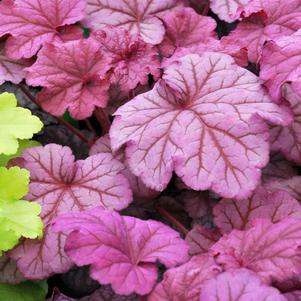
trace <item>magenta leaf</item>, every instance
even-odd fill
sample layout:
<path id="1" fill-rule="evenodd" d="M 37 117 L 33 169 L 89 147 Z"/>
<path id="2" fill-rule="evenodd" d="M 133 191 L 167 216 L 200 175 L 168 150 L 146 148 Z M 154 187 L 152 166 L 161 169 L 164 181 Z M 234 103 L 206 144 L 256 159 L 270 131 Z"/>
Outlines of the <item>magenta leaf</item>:
<path id="1" fill-rule="evenodd" d="M 203 16 L 198 14 L 191 8 L 180 8 L 166 14 L 163 18 L 164 24 L 166 28 L 166 33 L 164 38 L 160 45 L 160 51 L 164 56 L 168 56 L 172 55 L 177 48 L 188 48 L 194 46 L 196 46 L 201 43 L 205 43 L 211 39 L 216 38 L 216 34 L 214 30 L 216 26 L 216 22 L 211 17 Z"/>
<path id="2" fill-rule="evenodd" d="M 246 14 L 251 15 L 244 19 L 230 35 L 228 39 L 234 39 L 240 43 L 240 45 L 248 48 L 249 57 L 249 61 L 257 63 L 261 56 L 263 46 L 266 41 L 290 35 L 299 29 L 301 25 L 301 11 L 300 0 L 290 0 L 286 1 L 278 0 L 254 0 L 249 4 L 250 8 L 251 9 L 246 8 Z M 251 14 L 250 9 L 253 10 L 258 12 Z"/>
<path id="3" fill-rule="evenodd" d="M 220 232 L 216 229 L 206 228 L 200 225 L 195 225 L 189 233 L 187 234 L 186 239 L 189 245 L 189 254 L 192 256 L 208 252 L 208 251 L 212 245 L 213 245 L 219 240 L 221 236 Z"/>
<path id="4" fill-rule="evenodd" d="M 252 0 L 210 0 L 210 7 L 214 13 L 218 15 L 219 18 L 230 23 L 234 21 L 240 17 L 240 14 L 243 10 Z"/>
<path id="5" fill-rule="evenodd" d="M 15 261 L 11 259 L 6 255 L 8 254 L 3 254 L 0 258 L 0 282 L 3 283 L 14 284 L 18 284 L 24 281 L 26 280 L 17 268 Z"/>
<path id="6" fill-rule="evenodd" d="M 230 56 L 218 53 L 206 53 L 201 56 L 197 55 L 188 55 L 166 69 L 162 80 L 155 85 L 152 91 L 139 95 L 118 109 L 110 133 L 113 151 L 118 150 L 122 145 L 127 144 L 126 153 L 130 169 L 135 175 L 140 177 L 147 186 L 158 191 L 162 191 L 170 181 L 173 170 L 182 179 L 185 184 L 195 190 L 204 190 L 211 189 L 225 197 L 246 197 L 257 186 L 260 175 L 260 169 L 266 165 L 268 160 L 268 129 L 259 116 L 273 123 L 286 125 L 291 122 L 291 115 L 287 107 L 274 105 L 261 85 L 257 77 L 248 71 L 236 65 Z"/>
<path id="7" fill-rule="evenodd" d="M 29 66 L 33 63 L 32 61 L 28 59 L 16 60 L 9 58 L 5 53 L 4 46 L 4 42 L 0 42 L 0 85 L 7 81 L 9 81 L 15 84 L 17 84 L 21 82 L 25 77 L 25 73 L 24 69 Z"/>
<path id="8" fill-rule="evenodd" d="M 205 282 L 210 279 L 213 278 L 222 271 L 220 267 L 214 263 L 214 259 L 206 254 L 192 257 L 190 261 L 176 268 L 169 269 L 164 275 L 163 281 L 159 283 L 149 296 L 147 301 L 199 301 L 199 297 L 201 289 Z"/>
<path id="9" fill-rule="evenodd" d="M 108 26 L 103 29 L 99 30 L 94 33 L 94 38 L 101 43 L 102 49 L 112 60 L 112 71 L 110 79 L 111 83 L 118 85 L 122 91 L 128 91 L 135 88 L 139 83 L 143 85 L 148 84 L 148 75 L 152 74 L 156 80 L 160 75 L 160 63 L 157 51 L 152 45 L 146 43 L 140 39 L 138 35 L 131 35 L 128 31 L 121 28 L 115 28 L 111 26 Z"/>
<path id="10" fill-rule="evenodd" d="M 288 218 L 275 224 L 272 223 L 266 219 L 258 219 L 253 222 L 253 227 L 245 231 L 233 230 L 228 234 L 223 236 L 216 244 L 212 246 L 211 251 L 216 257 L 217 262 L 223 266 L 227 270 L 240 267 L 245 267 L 255 272 L 268 283 L 275 282 L 284 282 L 293 279 L 295 275 L 300 274 L 301 268 L 300 245 L 301 247 L 301 221 L 293 218 Z"/>
<path id="11" fill-rule="evenodd" d="M 266 285 L 262 283 L 260 278 L 254 273 L 246 269 L 238 269 L 231 272 L 227 272 L 217 275 L 217 277 L 210 280 L 204 285 L 202 289 L 201 294 L 199 301 L 252 301 L 286 301 L 286 298 L 280 294 L 280 292 L 275 288 Z"/>
<path id="12" fill-rule="evenodd" d="M 99 206 L 106 208 L 119 210 L 127 207 L 132 198 L 131 193 L 127 179 L 120 173 L 124 166 L 109 154 L 100 154 L 90 157 L 85 160 L 75 161 L 70 148 L 52 144 L 42 147 L 38 147 L 30 149 L 24 152 L 22 156 L 24 160 L 23 166 L 30 171 L 31 175 L 30 191 L 26 198 L 28 200 L 38 202 L 42 207 L 42 217 L 45 227 L 44 235 L 42 240 L 26 240 L 18 247 L 11 252 L 10 256 L 16 260 L 18 268 L 27 278 L 34 279 L 40 279 L 45 278 L 55 273 L 59 273 L 66 272 L 72 265 L 70 261 L 64 252 L 63 248 L 65 240 L 65 235 L 54 233 L 50 227 L 53 220 L 57 215 L 68 212 L 76 212 Z"/>
<path id="13" fill-rule="evenodd" d="M 102 0 L 87 0 L 87 22 L 95 29 L 99 29 L 106 25 L 122 26 L 134 34 L 138 33 L 144 41 L 151 44 L 158 44 L 162 41 L 165 31 L 163 24 L 159 17 L 161 17 L 167 12 L 177 7 L 182 6 L 183 0 L 167 0 L 163 1 L 151 0 L 141 0 L 138 2 L 135 0 L 116 0 L 112 1 Z"/>
<path id="14" fill-rule="evenodd" d="M 282 90 L 282 85 L 287 82 L 293 82 L 299 80 L 300 76 L 301 50 L 301 30 L 295 34 L 289 37 L 284 37 L 275 41 L 268 41 L 264 47 L 262 56 L 261 65 L 260 78 L 264 80 L 272 98 L 277 101 L 281 98 Z"/>
<path id="15" fill-rule="evenodd" d="M 157 278 L 157 274 L 156 261 L 159 261 L 169 268 L 187 261 L 188 257 L 188 247 L 185 241 L 181 239 L 178 233 L 167 226 L 159 222 L 149 220 L 145 221 L 132 217 L 124 216 L 120 216 L 117 212 L 104 210 L 101 208 L 97 208 L 76 214 L 65 214 L 55 220 L 54 225 L 54 230 L 68 234 L 71 230 L 73 231 L 68 237 L 65 247 L 65 251 L 78 266 L 91 265 L 91 277 L 103 284 L 111 284 L 114 291 L 119 294 L 129 294 L 133 293 L 146 294 L 152 290 Z"/>
<path id="16" fill-rule="evenodd" d="M 33 86 L 43 86 L 44 88 L 38 95 L 37 100 L 44 110 L 56 116 L 63 115 L 67 108 L 73 118 L 82 119 L 91 116 L 95 107 L 105 107 L 108 100 L 108 96 L 109 82 L 104 78 L 110 67 L 110 59 L 101 51 L 98 43 L 92 39 L 56 44 L 48 44 L 39 52 L 37 60 L 34 65 L 27 69 L 27 82 Z"/>
<path id="17" fill-rule="evenodd" d="M 0 37 L 7 34 L 11 35 L 8 39 L 6 47 L 8 53 L 10 57 L 17 59 L 24 57 L 29 58 L 36 54 L 41 47 L 46 43 L 61 40 L 60 33 L 64 25 L 68 25 L 73 24 L 79 21 L 84 17 L 85 11 L 85 0 L 79 0 L 57 1 L 55 0 L 5 0 L 0 8 Z"/>
<path id="18" fill-rule="evenodd" d="M 290 194 L 284 191 L 268 192 L 264 187 L 257 187 L 252 196 L 247 199 L 240 200 L 230 199 L 223 199 L 214 207 L 214 221 L 222 233 L 227 233 L 234 229 L 243 230 L 252 227 L 252 220 L 259 218 L 265 218 L 274 223 L 276 223 L 283 219 L 290 216 L 292 217 L 301 219 L 301 205 L 297 200 L 290 196 Z"/>

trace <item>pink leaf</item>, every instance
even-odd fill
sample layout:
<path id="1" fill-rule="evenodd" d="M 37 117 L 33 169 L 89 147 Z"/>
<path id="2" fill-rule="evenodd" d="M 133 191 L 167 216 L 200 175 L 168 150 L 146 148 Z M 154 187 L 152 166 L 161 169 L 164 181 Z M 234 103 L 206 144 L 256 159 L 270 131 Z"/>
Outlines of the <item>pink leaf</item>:
<path id="1" fill-rule="evenodd" d="M 122 26 L 134 34 L 138 33 L 144 41 L 151 44 L 158 44 L 162 41 L 165 31 L 163 24 L 159 17 L 161 17 L 167 12 L 177 7 L 182 6 L 183 0 L 167 0 L 163 1 L 151 0 L 142 0 L 138 2 L 135 0 L 116 0 L 108 2 L 107 0 L 87 0 L 87 14 L 88 12 L 87 22 L 95 29 L 99 29 L 106 25 Z"/>
<path id="2" fill-rule="evenodd" d="M 285 293 L 284 295 L 287 300 L 288 301 L 297 301 L 301 300 L 301 291 L 292 291 L 294 292 Z"/>
<path id="3" fill-rule="evenodd" d="M 107 26 L 103 29 L 95 32 L 94 37 L 101 43 L 103 51 L 112 58 L 112 64 L 113 68 L 111 76 L 111 83 L 118 84 L 123 91 L 128 91 L 135 88 L 139 83 L 143 85 L 148 84 L 148 75 L 151 74 L 157 79 L 160 75 L 160 63 L 157 51 L 152 45 L 147 44 L 136 35 L 131 35 L 128 31 L 121 28 L 116 28 Z"/>
<path id="4" fill-rule="evenodd" d="M 170 269 L 164 274 L 164 278 L 162 282 L 158 284 L 151 294 L 150 294 L 147 301 L 199 301 L 199 297 L 201 289 L 204 283 L 208 280 L 214 277 L 221 271 L 220 267 L 216 265 L 213 258 L 207 255 L 201 255 L 192 257 L 190 261 L 176 268 Z"/>
<path id="5" fill-rule="evenodd" d="M 253 222 L 253 227 L 245 231 L 233 230 L 228 234 L 223 236 L 211 249 L 215 255 L 217 262 L 223 266 L 227 270 L 240 267 L 244 267 L 254 271 L 268 283 L 281 282 L 287 281 L 293 278 L 301 272 L 301 259 L 300 255 L 301 237 L 301 221 L 297 219 L 288 218 L 275 224 L 265 219 L 259 219 Z"/>
<path id="6" fill-rule="evenodd" d="M 107 208 L 120 210 L 128 206 L 131 200 L 131 193 L 127 179 L 120 173 L 124 166 L 109 154 L 101 154 L 89 157 L 85 160 L 75 161 L 71 151 L 68 147 L 64 147 L 54 144 L 50 144 L 44 147 L 36 147 L 24 152 L 22 156 L 24 160 L 24 167 L 30 171 L 31 175 L 30 191 L 26 198 L 28 200 L 38 202 L 42 207 L 42 212 L 41 216 L 45 226 L 44 236 L 42 240 L 26 240 L 18 247 L 11 252 L 9 255 L 17 261 L 17 265 L 27 278 L 34 279 L 38 279 L 45 278 L 55 273 L 61 273 L 67 271 L 72 265 L 70 261 L 65 254 L 63 248 L 65 240 L 65 235 L 59 235 L 53 232 L 49 226 L 57 215 L 68 212 L 76 212 L 95 207 L 100 206 Z"/>
<path id="7" fill-rule="evenodd" d="M 226 272 L 218 275 L 217 277 L 210 280 L 204 285 L 202 289 L 201 294 L 199 301 L 250 301 L 286 301 L 286 298 L 280 294 L 278 290 L 270 286 L 263 284 L 258 276 L 254 273 L 246 269 L 239 269 L 231 272 Z"/>
<path id="8" fill-rule="evenodd" d="M 295 0 L 284 1 L 280 0 L 256 0 L 250 3 L 250 9 L 247 8 L 247 15 L 250 15 L 248 18 L 244 19 L 230 35 L 229 38 L 239 41 L 241 46 L 248 48 L 249 58 L 251 62 L 257 63 L 261 56 L 262 48 L 266 41 L 275 39 L 284 36 L 290 35 L 299 29 L 301 25 L 301 0 Z M 257 12 L 251 15 L 252 10 Z"/>
<path id="9" fill-rule="evenodd" d="M 269 90 L 271 96 L 275 101 L 279 101 L 281 97 L 282 91 L 281 89 L 283 84 L 287 82 L 293 82 L 300 79 L 301 70 L 300 72 L 301 57 L 301 31 L 289 37 L 284 37 L 275 41 L 271 41 L 267 42 L 263 50 L 261 65 L 260 78 L 264 80 L 266 85 Z"/>
<path id="10" fill-rule="evenodd" d="M 256 186 L 260 176 L 260 168 L 267 164 L 268 156 L 268 130 L 262 119 L 253 115 L 267 119 L 271 122 L 284 125 L 291 122 L 291 116 L 287 107 L 273 104 L 262 87 L 257 77 L 248 71 L 235 65 L 233 59 L 227 55 L 216 53 L 206 53 L 201 56 L 197 55 L 188 55 L 166 69 L 162 80 L 155 85 L 152 91 L 139 95 L 118 109 L 110 133 L 112 148 L 114 152 L 127 143 L 126 154 L 131 171 L 143 181 L 148 187 L 160 191 L 164 189 L 170 180 L 173 170 L 190 187 L 195 190 L 205 190 L 210 189 L 226 197 L 246 197 Z"/>
<path id="11" fill-rule="evenodd" d="M 209 229 L 205 228 L 200 225 L 195 225 L 191 231 L 190 231 L 186 237 L 186 241 L 188 242 L 190 248 L 188 253 L 192 256 L 204 253 L 206 253 L 210 248 L 213 245 L 219 240 L 221 236 L 220 232 L 216 229 Z"/>
<path id="12" fill-rule="evenodd" d="M 294 116 L 294 120 L 292 124 L 288 127 L 284 127 L 276 126 L 271 129 L 271 137 L 270 139 L 271 143 L 271 147 L 273 151 L 281 151 L 285 156 L 289 160 L 291 160 L 297 163 L 301 163 L 301 95 L 297 94 L 295 90 L 289 85 L 285 85 L 284 89 L 284 98 L 288 100 L 291 106 Z"/>
<path id="13" fill-rule="evenodd" d="M 17 284 L 22 282 L 26 280 L 17 268 L 16 263 L 5 254 L 3 254 L 0 258 L 0 283 Z"/>
<path id="14" fill-rule="evenodd" d="M 108 99 L 108 95 L 109 83 L 104 78 L 107 72 L 110 68 L 110 60 L 104 53 L 100 51 L 100 47 L 96 41 L 89 39 L 87 40 L 72 41 L 62 44 L 48 44 L 39 52 L 37 60 L 34 65 L 27 69 L 27 82 L 33 86 L 41 86 L 45 87 L 38 95 L 38 101 L 44 110 L 56 116 L 62 115 L 67 108 L 73 118 L 80 119 L 84 119 L 92 114 L 95 107 L 105 107 Z"/>
<path id="15" fill-rule="evenodd" d="M 203 43 L 199 43 L 198 45 L 186 48 L 178 48 L 171 57 L 163 60 L 162 66 L 166 68 L 167 67 L 177 61 L 181 58 L 189 54 L 197 54 L 201 55 L 208 51 L 224 53 L 232 56 L 237 64 L 244 67 L 248 65 L 248 54 L 246 49 L 241 47 L 238 43 L 223 38 L 220 40 L 210 39 Z"/>
<path id="16" fill-rule="evenodd" d="M 210 7 L 214 13 L 218 15 L 219 18 L 230 23 L 236 20 L 240 17 L 240 14 L 243 10 L 248 4 L 251 0 L 210 0 Z"/>
<path id="17" fill-rule="evenodd" d="M 107 153 L 113 156 L 118 160 L 124 164 L 123 169 L 121 172 L 128 180 L 130 184 L 135 199 L 152 199 L 156 197 L 159 193 L 156 191 L 152 190 L 145 186 L 145 184 L 141 181 L 139 177 L 134 176 L 130 171 L 127 165 L 126 159 L 122 150 L 114 154 L 112 153 L 110 141 L 108 135 L 105 135 L 97 140 L 91 148 L 89 153 L 92 155 L 103 153 Z"/>
<path id="18" fill-rule="evenodd" d="M 289 193 L 282 191 L 268 192 L 264 187 L 258 187 L 254 192 L 250 198 L 241 200 L 229 199 L 223 199 L 214 207 L 214 223 L 218 226 L 222 233 L 227 233 L 234 229 L 243 230 L 252 227 L 252 220 L 259 218 L 265 218 L 270 220 L 271 222 L 276 223 L 283 219 L 290 216 L 292 217 L 301 219 L 301 205 L 297 200 L 291 197 Z"/>
<path id="19" fill-rule="evenodd" d="M 216 22 L 211 17 L 203 16 L 198 14 L 191 8 L 180 8 L 166 14 L 163 18 L 164 24 L 166 28 L 166 33 L 164 38 L 160 45 L 161 53 L 165 56 L 169 56 L 178 48 L 188 48 L 194 46 L 196 46 L 201 43 L 206 43 L 207 41 L 216 37 L 216 33 L 213 31 L 216 27 Z"/>
<path id="20" fill-rule="evenodd" d="M 135 292 L 142 295 L 150 292 L 156 281 L 157 275 L 156 261 L 159 261 L 169 268 L 184 262 L 188 259 L 188 247 L 185 241 L 180 238 L 179 234 L 162 223 L 154 221 L 144 221 L 133 217 L 121 216 L 116 212 L 103 210 L 102 208 L 94 209 L 76 214 L 67 214 L 60 217 L 54 222 L 54 230 L 66 233 L 73 231 L 68 237 L 65 247 L 65 251 L 78 266 L 91 265 L 91 277 L 103 284 L 111 284 L 114 291 L 119 294 L 130 294 Z"/>
<path id="21" fill-rule="evenodd" d="M 0 14 L 0 37 L 6 34 L 10 34 L 7 43 L 7 51 L 10 57 L 17 59 L 24 57 L 29 58 L 36 54 L 39 49 L 47 42 L 51 42 L 60 39 L 60 29 L 65 25 L 73 24 L 79 21 L 84 17 L 85 9 L 85 0 L 79 0 L 58 1 L 54 0 L 20 0 L 10 1 L 3 1 L 5 2 L 1 5 Z"/>
<path id="22" fill-rule="evenodd" d="M 17 84 L 21 82 L 25 77 L 25 73 L 24 69 L 29 66 L 33 63 L 32 61 L 27 59 L 17 60 L 12 59 L 8 57 L 5 53 L 4 46 L 4 42 L 0 42 L 0 85 L 4 83 L 5 81 L 9 81 L 15 84 Z"/>

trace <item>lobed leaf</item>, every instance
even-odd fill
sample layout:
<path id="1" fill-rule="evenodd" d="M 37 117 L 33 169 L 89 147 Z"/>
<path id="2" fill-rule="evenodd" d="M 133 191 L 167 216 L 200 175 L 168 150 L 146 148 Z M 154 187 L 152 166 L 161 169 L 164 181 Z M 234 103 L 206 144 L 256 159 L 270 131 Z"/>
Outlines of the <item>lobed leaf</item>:
<path id="1" fill-rule="evenodd" d="M 204 190 L 211 189 L 215 192 L 225 197 L 247 197 L 258 183 L 260 175 L 260 168 L 267 164 L 268 158 L 268 130 L 261 117 L 273 123 L 288 125 L 291 121 L 291 116 L 288 108 L 274 104 L 261 86 L 258 78 L 246 70 L 235 65 L 233 59 L 227 55 L 216 53 L 206 53 L 201 56 L 197 55 L 188 55 L 166 69 L 162 80 L 155 85 L 152 91 L 140 95 L 119 108 L 110 131 L 111 142 L 113 150 L 117 151 L 122 145 L 126 144 L 126 154 L 130 169 L 135 175 L 140 177 L 147 186 L 158 191 L 162 191 L 170 181 L 173 170 L 183 180 L 186 185 L 195 190 Z"/>
<path id="2" fill-rule="evenodd" d="M 85 212 L 63 215 L 54 221 L 54 230 L 67 234 L 73 231 L 68 236 L 65 247 L 65 251 L 78 266 L 91 265 L 91 277 L 103 284 L 111 284 L 114 291 L 119 294 L 128 294 L 135 293 L 143 295 L 149 293 L 155 284 L 157 277 L 157 273 L 156 262 L 159 261 L 168 268 L 173 267 L 188 260 L 188 247 L 185 241 L 181 239 L 178 233 L 167 226 L 159 222 L 149 220 L 145 221 L 133 217 L 121 216 L 116 212 L 105 210 L 101 208 L 95 208 Z"/>
<path id="3" fill-rule="evenodd" d="M 7 54 L 12 58 L 16 59 L 25 58 L 29 58 L 35 55 L 45 43 L 49 43 L 64 39 L 64 26 L 76 23 L 84 17 L 85 9 L 85 0 L 79 0 L 57 1 L 55 0 L 6 0 L 1 2 L 0 11 L 0 37 L 9 34 L 10 36 L 7 41 L 6 46 Z M 60 33 L 62 30 L 62 36 Z"/>
<path id="4" fill-rule="evenodd" d="M 31 115 L 31 112 L 27 109 L 17 107 L 17 101 L 14 95 L 8 93 L 0 94 L 0 153 L 7 155 L 12 155 L 16 153 L 18 149 L 18 139 L 27 139 L 32 138 L 34 134 L 40 131 L 43 125 L 40 120 L 36 117 Z"/>
<path id="5" fill-rule="evenodd" d="M 32 205 L 39 203 L 42 207 L 41 217 L 43 221 L 45 228 L 44 236 L 42 240 L 26 240 L 19 246 L 10 253 L 10 257 L 16 260 L 19 269 L 27 278 L 34 279 L 43 279 L 55 273 L 62 273 L 67 271 L 72 265 L 72 264 L 64 252 L 63 248 L 65 240 L 65 235 L 59 235 L 53 232 L 50 226 L 54 219 L 60 214 L 68 212 L 77 212 L 100 206 L 106 208 L 119 210 L 127 207 L 132 199 L 132 194 L 127 179 L 120 173 L 124 166 L 109 154 L 100 154 L 90 157 L 85 160 L 75 161 L 70 148 L 52 144 L 46 146 L 33 148 L 26 151 L 22 154 L 23 162 L 23 166 L 29 170 L 31 174 L 31 178 L 30 189 L 26 199 L 31 201 Z"/>

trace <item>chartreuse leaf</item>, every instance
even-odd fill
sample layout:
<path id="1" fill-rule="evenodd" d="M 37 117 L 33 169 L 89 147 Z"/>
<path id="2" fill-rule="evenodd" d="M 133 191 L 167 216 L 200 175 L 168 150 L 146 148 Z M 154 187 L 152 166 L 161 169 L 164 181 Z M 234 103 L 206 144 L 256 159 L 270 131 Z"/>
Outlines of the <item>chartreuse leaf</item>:
<path id="1" fill-rule="evenodd" d="M 0 286 L 0 292 L 1 300 L 10 301 L 44 301 L 47 293 L 47 284 L 44 282 L 35 283 L 31 282 L 26 282 L 16 285 L 5 284 L 1 283 Z"/>
<path id="2" fill-rule="evenodd" d="M 6 167 L 10 160 L 18 157 L 22 155 L 23 151 L 29 148 L 38 146 L 42 145 L 40 143 L 34 140 L 30 140 L 24 139 L 26 140 L 19 140 L 19 145 L 18 149 L 16 153 L 11 155 L 0 154 L 0 167 Z"/>
<path id="3" fill-rule="evenodd" d="M 27 170 L 17 167 L 13 167 L 9 169 L 0 166 L 0 252 L 9 250 L 17 244 L 18 240 L 21 236 L 28 238 L 36 238 L 42 236 L 43 225 L 39 215 L 41 211 L 41 206 L 35 203 L 21 200 L 19 199 L 28 193 L 29 173 Z"/>
<path id="4" fill-rule="evenodd" d="M 18 139 L 27 139 L 32 138 L 33 134 L 34 134 L 40 131 L 43 125 L 39 118 L 31 114 L 30 110 L 22 108 L 17 107 L 17 102 L 16 97 L 12 94 L 8 93 L 4 93 L 0 95 L 0 153 L 5 153 L 3 154 L 10 155 L 16 153 L 18 149 Z"/>

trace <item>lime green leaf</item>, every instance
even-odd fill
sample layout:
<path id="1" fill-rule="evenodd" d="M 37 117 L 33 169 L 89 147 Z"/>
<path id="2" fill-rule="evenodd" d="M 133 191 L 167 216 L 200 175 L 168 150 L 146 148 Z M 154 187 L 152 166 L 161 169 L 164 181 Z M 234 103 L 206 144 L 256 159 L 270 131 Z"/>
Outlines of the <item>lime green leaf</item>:
<path id="1" fill-rule="evenodd" d="M 36 203 L 24 201 L 15 201 L 11 203 L 0 202 L 0 220 L 3 220 L 6 229 L 14 231 L 19 237 L 21 236 L 33 239 L 38 237 L 36 236 L 42 237 L 43 224 L 39 216 L 41 209 L 40 205 Z"/>
<path id="2" fill-rule="evenodd" d="M 30 110 L 18 107 L 16 107 L 17 103 L 16 99 L 14 94 L 6 93 L 0 94 L 0 152 L 8 155 L 16 153 L 18 149 L 18 139 L 28 139 L 32 138 L 33 134 L 39 132 L 43 125 L 39 118 L 31 114 Z"/>
<path id="3" fill-rule="evenodd" d="M 6 226 L 4 222 L 1 222 L 0 225 L 0 256 L 2 255 L 2 251 L 7 251 L 11 249 L 17 244 L 19 240 L 19 236 L 12 230 L 5 230 L 6 228 Z"/>
<path id="4" fill-rule="evenodd" d="M 42 237 L 43 224 L 39 216 L 41 209 L 40 205 L 36 203 L 19 200 L 28 193 L 29 175 L 29 171 L 15 167 L 8 169 L 4 167 L 0 167 L 0 252 L 9 250 L 17 244 L 20 237 L 33 238 Z"/>
<path id="5" fill-rule="evenodd" d="M 0 167 L 0 201 L 5 201 L 18 200 L 24 196 L 28 193 L 29 177 L 30 175 L 28 171 L 24 169 L 20 169 L 19 167 L 13 167 L 9 169 L 4 167 Z"/>
<path id="6" fill-rule="evenodd" d="M 47 293 L 47 286 L 44 282 L 42 286 L 40 283 L 27 282 L 22 283 L 17 285 L 1 284 L 0 285 L 0 292 L 1 300 L 10 301 L 44 301 Z"/>
<path id="7" fill-rule="evenodd" d="M 34 140 L 19 140 L 19 146 L 17 151 L 16 154 L 8 155 L 0 154 L 0 168 L 1 166 L 3 167 L 7 166 L 8 162 L 12 159 L 16 158 L 22 155 L 23 151 L 32 147 L 40 146 L 41 144 L 38 142 Z"/>

